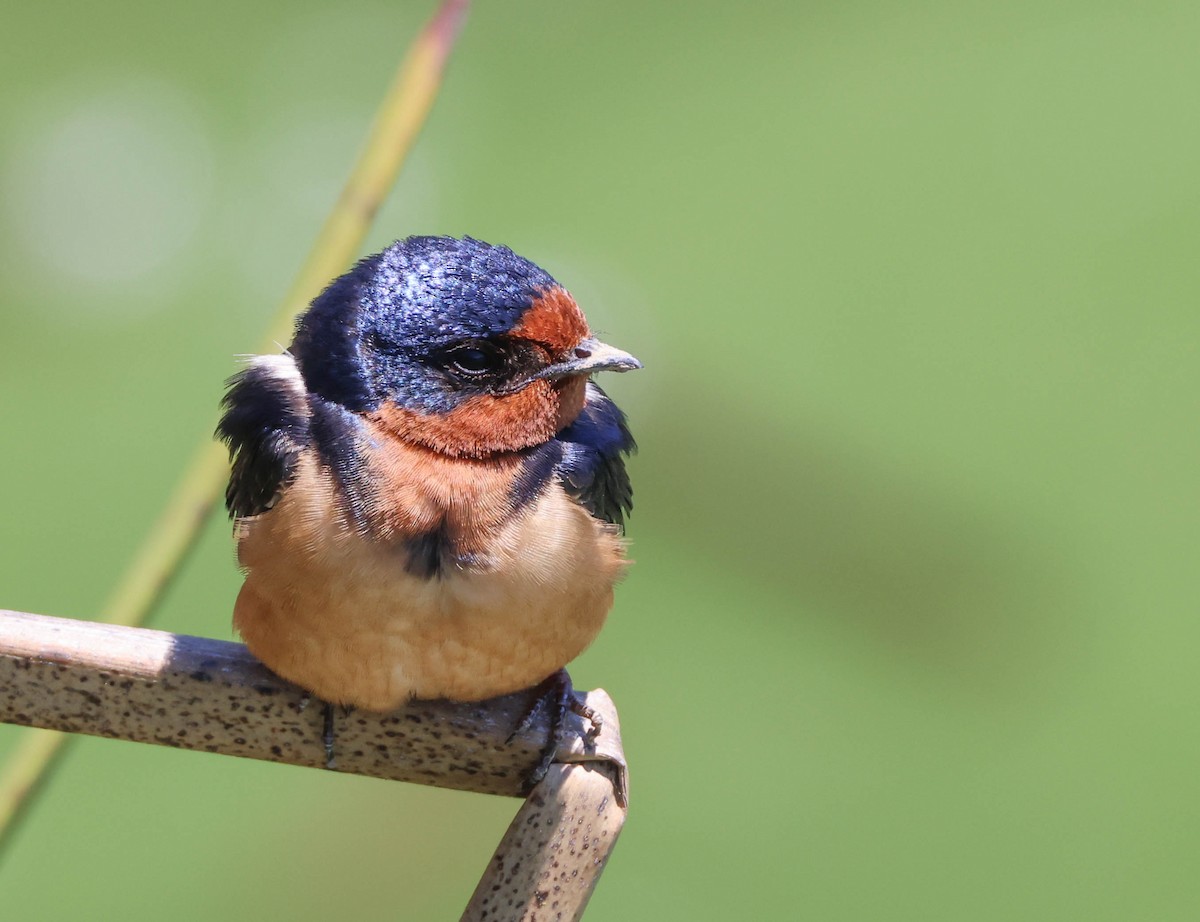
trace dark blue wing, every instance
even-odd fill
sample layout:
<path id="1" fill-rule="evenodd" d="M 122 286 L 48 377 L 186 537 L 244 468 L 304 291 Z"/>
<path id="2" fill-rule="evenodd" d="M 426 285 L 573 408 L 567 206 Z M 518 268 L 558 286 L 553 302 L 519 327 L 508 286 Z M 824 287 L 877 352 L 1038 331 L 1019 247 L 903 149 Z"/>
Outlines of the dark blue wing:
<path id="1" fill-rule="evenodd" d="M 625 467 L 624 456 L 636 451 L 636 444 L 627 426 L 624 414 L 596 384 L 589 382 L 585 407 L 578 419 L 556 436 L 562 447 L 562 456 L 557 468 L 560 479 L 567 491 L 598 518 L 623 528 L 625 516 L 632 510 L 632 488 Z"/>
<path id="2" fill-rule="evenodd" d="M 230 379 L 222 404 L 224 411 L 215 434 L 228 446 L 232 469 L 225 497 L 230 516 L 246 517 L 260 514 L 271 508 L 280 493 L 293 478 L 297 457 L 310 440 L 308 415 L 301 381 L 289 356 L 259 357 L 247 368 Z"/>

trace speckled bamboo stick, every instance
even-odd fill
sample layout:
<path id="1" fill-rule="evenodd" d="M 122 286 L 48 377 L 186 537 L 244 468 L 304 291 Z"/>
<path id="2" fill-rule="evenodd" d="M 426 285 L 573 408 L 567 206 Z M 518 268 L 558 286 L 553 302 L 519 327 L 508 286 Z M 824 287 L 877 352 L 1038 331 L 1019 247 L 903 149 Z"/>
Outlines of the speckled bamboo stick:
<path id="1" fill-rule="evenodd" d="M 295 686 L 275 676 L 238 644 L 144 629 L 0 610 L 0 721 L 25 725 L 327 769 L 321 708 Z M 602 732 L 593 746 L 586 745 L 582 720 L 571 714 L 569 731 L 547 776 L 530 792 L 488 866 L 462 918 L 479 922 L 580 918 L 626 819 L 628 783 L 617 714 L 609 695 L 599 690 L 586 694 L 587 703 L 603 718 Z M 550 736 L 548 716 L 542 715 L 510 741 L 509 737 L 533 704 L 532 691 L 476 703 L 416 702 L 386 715 L 355 711 L 338 716 L 335 727 L 336 770 L 476 792 L 519 797 Z"/>
<path id="2" fill-rule="evenodd" d="M 464 922 L 533 922 L 537 920 L 579 920 L 611 853 L 624 822 L 627 810 L 614 798 L 614 779 L 602 769 L 596 771 L 584 766 L 555 764 L 522 806 L 499 845 L 463 916 Z"/>
<path id="3" fill-rule="evenodd" d="M 265 668 L 240 644 L 150 630 L 0 610 L 0 721 L 25 725 L 320 768 L 325 768 L 322 706 Z M 338 710 L 335 722 L 336 771 L 484 793 L 518 797 L 550 736 L 549 719 L 543 714 L 509 743 L 509 737 L 532 705 L 531 691 L 475 703 L 417 701 L 388 714 Z M 625 770 L 616 712 L 606 692 L 593 691 L 586 701 L 603 716 L 603 730 L 592 751 L 585 751 L 583 721 L 571 714 L 567 743 L 560 748 L 555 761 L 599 763 L 616 784 L 614 795 L 625 801 Z"/>

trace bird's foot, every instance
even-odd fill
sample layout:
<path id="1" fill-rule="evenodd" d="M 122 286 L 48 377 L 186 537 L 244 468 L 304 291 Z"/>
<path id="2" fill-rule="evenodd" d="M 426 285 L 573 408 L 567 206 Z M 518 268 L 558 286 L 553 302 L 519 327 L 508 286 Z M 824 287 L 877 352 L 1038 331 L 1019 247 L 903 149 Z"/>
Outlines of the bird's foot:
<path id="1" fill-rule="evenodd" d="M 333 771 L 336 767 L 335 748 L 336 734 L 335 729 L 335 721 L 337 705 L 323 701 L 322 706 L 323 723 L 322 740 L 326 758 L 326 768 Z M 340 708 L 343 717 L 348 717 L 354 710 L 353 706 L 344 705 Z M 307 705 L 311 696 L 307 694 L 301 705 L 301 710 Z"/>
<path id="2" fill-rule="evenodd" d="M 569 675 L 565 669 L 560 669 L 537 686 L 537 695 L 528 711 L 508 739 L 510 743 L 519 734 L 529 729 L 544 712 L 549 710 L 550 735 L 540 761 L 526 780 L 525 789 L 530 790 L 544 778 L 569 731 L 567 719 L 568 713 L 574 713 L 589 723 L 590 727 L 584 734 L 585 745 L 592 746 L 602 730 L 602 718 L 574 689 Z"/>
<path id="3" fill-rule="evenodd" d="M 326 768 L 332 770 L 336 768 L 335 751 L 335 707 L 331 702 L 321 701 L 323 719 L 322 742 L 326 757 Z M 310 691 L 304 689 L 296 710 L 302 714 L 314 700 L 320 700 Z M 344 715 L 349 715 L 351 708 L 343 708 Z"/>
<path id="4" fill-rule="evenodd" d="M 335 712 L 334 705 L 328 701 L 323 703 L 323 727 L 322 740 L 326 757 L 326 768 L 332 770 L 336 768 L 335 753 Z"/>

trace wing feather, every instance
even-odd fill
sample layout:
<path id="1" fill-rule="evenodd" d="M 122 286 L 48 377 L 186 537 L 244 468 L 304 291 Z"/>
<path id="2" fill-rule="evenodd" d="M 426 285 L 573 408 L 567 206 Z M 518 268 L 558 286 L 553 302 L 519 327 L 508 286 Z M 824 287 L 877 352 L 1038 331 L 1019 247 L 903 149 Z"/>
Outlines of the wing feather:
<path id="1" fill-rule="evenodd" d="M 309 414 L 303 382 L 292 358 L 287 354 L 255 357 L 248 367 L 230 379 L 222 403 L 223 413 L 215 435 L 229 447 L 231 474 L 225 498 L 230 517 L 247 517 L 261 514 L 271 508 L 294 476 L 297 457 L 310 441 Z"/>

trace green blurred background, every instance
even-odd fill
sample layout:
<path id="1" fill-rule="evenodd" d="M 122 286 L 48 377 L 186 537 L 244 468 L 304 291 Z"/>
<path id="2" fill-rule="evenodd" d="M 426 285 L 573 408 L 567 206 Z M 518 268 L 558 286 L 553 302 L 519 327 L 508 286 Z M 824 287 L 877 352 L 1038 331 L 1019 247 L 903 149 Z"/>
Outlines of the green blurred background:
<path id="1" fill-rule="evenodd" d="M 366 248 L 415 232 L 469 234 L 514 246 L 570 286 L 601 333 L 644 358 L 646 371 L 606 381 L 636 428 L 634 567 L 604 634 L 572 670 L 580 687 L 607 687 L 620 705 L 634 780 L 632 817 L 589 911 L 589 919 L 1194 919 L 1200 911 L 1197 696 L 1197 343 L 1200 332 L 1200 7 L 1194 2 L 644 4 L 483 0 L 472 13 L 432 120 Z M 214 2 L 178 5 L 122 0 L 12 5 L 0 41 L 0 499 L 0 607 L 93 617 L 214 416 L 222 381 L 253 348 L 335 196 L 401 50 L 432 9 L 429 3 Z M 456 919 L 517 802 L 86 738 L 78 742 L 0 869 L 5 919 Z M 216 520 L 155 623 L 165 629 L 226 638 L 237 579 L 225 521 Z"/>

